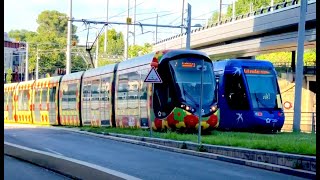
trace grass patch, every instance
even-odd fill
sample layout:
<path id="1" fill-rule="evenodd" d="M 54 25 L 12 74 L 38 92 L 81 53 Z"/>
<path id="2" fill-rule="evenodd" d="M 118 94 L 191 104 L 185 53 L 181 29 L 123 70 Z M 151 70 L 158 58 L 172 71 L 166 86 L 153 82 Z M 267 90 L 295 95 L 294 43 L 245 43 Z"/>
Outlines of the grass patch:
<path id="1" fill-rule="evenodd" d="M 285 132 L 274 134 L 261 134 L 257 133 L 235 132 L 230 132 L 212 131 L 210 134 L 201 136 L 201 143 L 204 144 L 220 145 L 227 146 L 240 147 L 253 149 L 268 150 L 289 153 L 305 155 L 316 155 L 316 135 L 307 133 L 297 133 Z M 80 130 L 92 132 L 101 134 L 114 133 L 125 134 L 139 136 L 150 137 L 149 130 L 142 129 L 124 128 L 98 127 L 80 127 Z M 152 132 L 152 137 L 182 141 L 186 141 L 193 142 L 197 143 L 197 134 L 182 134 L 175 132 L 171 132 L 169 131 L 165 133 L 157 132 Z M 200 147 L 199 151 L 205 150 Z"/>

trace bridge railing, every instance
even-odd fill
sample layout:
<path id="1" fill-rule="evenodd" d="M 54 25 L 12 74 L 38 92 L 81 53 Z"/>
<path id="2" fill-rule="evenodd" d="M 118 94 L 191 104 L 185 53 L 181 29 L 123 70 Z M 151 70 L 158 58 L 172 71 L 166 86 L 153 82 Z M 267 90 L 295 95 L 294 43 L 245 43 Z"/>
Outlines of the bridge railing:
<path id="1" fill-rule="evenodd" d="M 278 73 L 291 73 L 292 71 L 291 63 L 287 62 L 277 62 L 273 63 L 273 64 L 275 68 Z M 315 75 L 316 73 L 316 62 L 305 62 L 305 64 L 303 68 L 303 74 L 308 74 Z"/>
<path id="2" fill-rule="evenodd" d="M 316 133 L 316 112 L 301 112 L 300 126 L 301 132 L 314 133 Z M 285 121 L 283 127 L 281 131 L 286 132 L 292 132 L 293 130 L 293 126 L 294 112 L 285 112 Z"/>
<path id="3" fill-rule="evenodd" d="M 236 21 L 239 20 L 246 18 L 263 14 L 271 12 L 273 9 L 273 12 L 284 8 L 298 4 L 299 1 L 297 0 L 284 0 L 284 2 L 276 4 L 272 6 L 262 7 L 252 12 L 249 12 L 235 17 L 235 19 L 232 18 L 232 17 L 224 19 L 215 23 L 210 24 L 207 26 L 198 28 L 191 31 L 191 33 L 193 33 L 199 31 L 217 26 L 231 22 L 234 20 Z M 153 45 L 158 44 L 174 39 L 184 35 L 186 35 L 186 33 L 182 33 L 162 40 L 155 43 Z M 316 1 L 314 0 L 307 0 L 310 1 Z"/>

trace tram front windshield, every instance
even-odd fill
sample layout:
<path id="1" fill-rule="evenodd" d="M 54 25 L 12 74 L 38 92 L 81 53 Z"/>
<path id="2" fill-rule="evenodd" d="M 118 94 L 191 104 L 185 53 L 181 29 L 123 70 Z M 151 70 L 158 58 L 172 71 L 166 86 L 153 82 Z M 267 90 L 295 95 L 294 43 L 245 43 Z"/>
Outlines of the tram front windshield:
<path id="1" fill-rule="evenodd" d="M 173 77 L 178 89 L 178 93 L 180 91 L 182 101 L 183 101 L 188 105 L 195 107 L 199 107 L 200 103 L 201 89 L 201 78 L 202 60 L 203 62 L 203 68 L 202 83 L 203 81 L 202 102 L 203 106 L 208 106 L 212 105 L 215 100 L 215 79 L 213 73 L 212 63 L 204 60 L 200 58 L 189 57 L 170 61 L 169 65 Z"/>
<path id="2" fill-rule="evenodd" d="M 249 91 L 252 103 L 252 108 L 255 109 L 281 109 L 282 107 L 279 90 L 277 86 L 277 80 L 275 75 L 271 70 L 251 69 L 244 69 L 245 74 L 249 89 Z"/>

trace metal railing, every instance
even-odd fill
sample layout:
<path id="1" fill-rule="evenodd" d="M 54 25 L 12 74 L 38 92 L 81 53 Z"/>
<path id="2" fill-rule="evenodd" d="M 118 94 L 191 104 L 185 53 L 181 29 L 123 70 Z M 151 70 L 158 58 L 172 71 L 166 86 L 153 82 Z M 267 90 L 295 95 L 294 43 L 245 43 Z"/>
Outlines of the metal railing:
<path id="1" fill-rule="evenodd" d="M 273 63 L 274 66 L 276 71 L 279 73 L 284 72 L 289 73 L 287 72 L 292 72 L 292 70 L 291 63 L 287 62 L 277 62 Z M 316 73 L 316 62 L 305 62 L 304 66 L 303 67 L 303 74 L 315 75 Z"/>
<path id="2" fill-rule="evenodd" d="M 243 19 L 250 17 L 268 13 L 271 12 L 273 12 L 284 8 L 298 4 L 298 0 L 284 0 L 284 2 L 276 4 L 273 6 L 262 7 L 252 12 L 250 12 L 240 15 L 236 16 L 234 19 L 231 17 L 229 17 L 215 23 L 213 23 L 207 26 L 198 28 L 191 31 L 191 33 L 192 33 L 210 28 L 214 27 L 231 22 Z M 187 34 L 186 31 L 185 33 L 181 33 L 177 35 L 167 38 L 164 39 L 155 43 L 154 44 L 154 45 L 162 43 L 179 37 Z M 311 1 L 313 0 L 309 0 L 307 1 Z"/>
<path id="3" fill-rule="evenodd" d="M 301 132 L 316 133 L 316 112 L 301 112 L 301 117 L 300 126 Z M 285 121 L 282 129 L 281 130 L 281 131 L 286 132 L 292 132 L 293 128 L 293 126 L 294 112 L 285 112 Z"/>

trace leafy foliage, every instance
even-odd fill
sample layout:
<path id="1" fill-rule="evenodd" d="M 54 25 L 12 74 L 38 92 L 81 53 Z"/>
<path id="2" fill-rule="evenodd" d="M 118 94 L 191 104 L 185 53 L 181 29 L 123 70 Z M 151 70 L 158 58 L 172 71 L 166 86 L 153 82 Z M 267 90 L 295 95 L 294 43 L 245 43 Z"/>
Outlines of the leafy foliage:
<path id="1" fill-rule="evenodd" d="M 122 32 L 118 32 L 114 29 L 110 29 L 112 30 L 108 30 L 107 34 L 108 38 L 107 49 L 107 55 L 120 55 L 122 56 L 124 52 L 124 38 Z M 99 38 L 99 52 L 103 52 L 104 48 L 104 42 L 105 36 L 103 35 L 102 34 Z"/>
<path id="2" fill-rule="evenodd" d="M 151 44 L 147 43 L 145 43 L 144 46 L 136 45 L 129 46 L 129 48 L 128 52 L 129 58 L 131 58 L 147 54 L 151 52 L 152 50 L 152 48 Z"/>
<path id="3" fill-rule="evenodd" d="M 37 33 L 23 29 L 21 30 L 12 30 L 8 33 L 9 37 L 13 38 L 17 41 L 24 42 L 33 38 L 37 35 Z"/>
<path id="4" fill-rule="evenodd" d="M 250 11 L 250 6 L 252 6 L 252 11 L 254 11 L 260 9 L 260 8 L 270 6 L 270 0 L 237 0 L 235 3 L 235 15 L 237 16 L 251 12 Z M 232 18 L 232 5 L 229 5 L 227 11 L 226 17 L 230 18 L 231 16 Z M 283 2 L 283 0 L 274 0 L 274 5 L 279 3 Z"/>
<path id="5" fill-rule="evenodd" d="M 9 68 L 7 69 L 6 82 L 7 83 L 11 83 L 12 77 L 12 70 L 13 69 Z"/>
<path id="6" fill-rule="evenodd" d="M 52 74 L 58 68 L 64 68 L 66 59 L 66 51 L 65 49 L 67 41 L 67 33 L 68 17 L 65 13 L 61 13 L 55 10 L 51 11 L 47 10 L 40 13 L 36 21 L 39 25 L 36 32 L 29 31 L 25 30 L 12 30 L 8 33 L 10 38 L 15 38 L 16 40 L 25 41 L 29 43 L 29 72 L 35 71 L 37 54 L 39 58 L 39 74 L 43 74 L 47 73 Z M 87 66 L 81 58 L 72 58 L 71 69 L 77 69 Z M 75 34 L 78 28 L 74 25 L 72 27 L 72 40 L 78 42 L 78 38 Z"/>
<path id="7" fill-rule="evenodd" d="M 274 52 L 276 53 L 264 54 L 256 56 L 256 59 L 263 60 L 267 60 L 273 63 L 283 63 L 290 64 L 292 59 L 291 56 L 292 56 L 291 52 Z M 316 50 L 315 48 L 313 49 L 306 49 L 304 53 L 304 65 L 311 65 L 311 66 L 315 65 L 316 59 Z"/>

